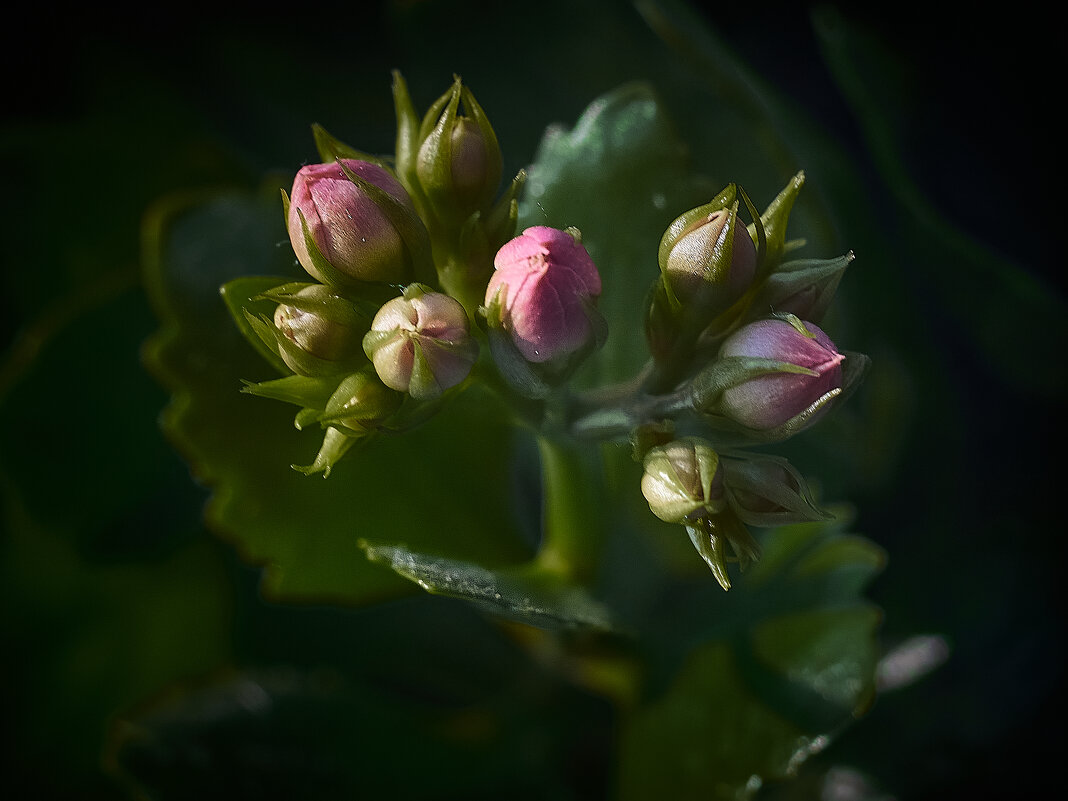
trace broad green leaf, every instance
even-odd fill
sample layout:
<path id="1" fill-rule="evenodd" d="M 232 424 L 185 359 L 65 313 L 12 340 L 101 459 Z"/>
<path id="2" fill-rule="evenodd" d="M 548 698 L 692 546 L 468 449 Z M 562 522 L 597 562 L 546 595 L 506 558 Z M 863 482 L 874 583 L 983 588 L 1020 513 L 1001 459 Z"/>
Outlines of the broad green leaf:
<path id="1" fill-rule="evenodd" d="M 840 533 L 833 525 L 807 524 L 773 530 L 764 540 L 764 556 L 729 593 L 684 592 L 669 611 L 675 611 L 674 625 L 685 631 L 681 642 L 651 631 L 649 647 L 660 649 L 659 659 L 676 650 L 679 670 L 668 664 L 663 683 L 652 682 L 649 703 L 635 710 L 624 725 L 619 783 L 621 799 L 746 799 L 765 782 L 791 775 L 807 757 L 823 749 L 842 728 L 867 709 L 873 698 L 877 649 L 875 635 L 882 614 L 858 595 L 883 562 L 882 552 L 866 540 Z"/>
<path id="2" fill-rule="evenodd" d="M 510 436 L 503 413 L 491 398 L 476 392 L 461 395 L 425 425 L 398 436 L 383 436 L 338 466 L 327 479 L 299 474 L 289 465 L 311 463 L 323 436 L 316 426 L 295 430 L 292 406 L 242 393 L 242 382 L 275 379 L 279 375 L 239 332 L 218 287 L 241 276 L 279 275 L 280 282 L 300 278 L 278 212 L 277 187 L 268 187 L 258 195 L 236 193 L 176 202 L 159 209 L 146 228 L 145 275 L 163 325 L 147 347 L 148 364 L 175 396 L 164 416 L 165 429 L 203 482 L 215 491 L 206 513 L 212 526 L 248 560 L 265 567 L 265 592 L 278 599 L 357 603 L 409 591 L 407 582 L 368 562 L 356 544 L 361 536 L 383 542 L 404 542 L 421 551 L 491 564 L 514 562 L 524 555 L 509 508 Z"/>

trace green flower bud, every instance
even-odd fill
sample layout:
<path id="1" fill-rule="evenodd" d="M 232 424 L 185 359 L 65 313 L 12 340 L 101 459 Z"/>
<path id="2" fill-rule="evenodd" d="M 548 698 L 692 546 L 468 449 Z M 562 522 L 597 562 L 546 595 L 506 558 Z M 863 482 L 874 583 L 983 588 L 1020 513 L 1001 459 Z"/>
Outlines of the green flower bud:
<path id="1" fill-rule="evenodd" d="M 731 508 L 745 524 L 756 526 L 773 526 L 791 523 L 829 519 L 831 516 L 817 507 L 803 478 L 786 459 L 767 455 L 746 454 L 744 458 L 726 458 L 722 460 L 727 497 Z"/>
<path id="2" fill-rule="evenodd" d="M 350 435 L 362 435 L 378 430 L 401 406 L 403 395 L 387 387 L 377 378 L 373 367 L 369 366 L 346 377 L 339 385 L 327 403 L 325 411 L 319 420 L 325 425 L 330 425 Z"/>
<path id="3" fill-rule="evenodd" d="M 408 393 L 417 400 L 430 400 L 438 397 L 446 390 L 461 383 L 467 376 L 478 355 L 478 343 L 471 337 L 467 314 L 460 303 L 447 295 L 430 291 L 421 285 L 411 285 L 401 297 L 389 301 L 381 307 L 363 341 L 363 348 L 383 383 L 394 390 Z"/>
<path id="4" fill-rule="evenodd" d="M 457 77 L 452 87 L 429 109 L 420 129 L 421 140 L 416 161 L 416 176 L 436 215 L 450 225 L 458 225 L 473 213 L 487 208 L 496 196 L 502 176 L 503 162 L 496 136 L 491 125 L 470 90 Z M 460 114 L 461 103 L 466 114 Z"/>
<path id="5" fill-rule="evenodd" d="M 757 263 L 757 249 L 746 227 L 738 217 L 737 188 L 732 184 L 708 204 L 689 211 L 677 218 L 667 229 L 660 244 L 659 261 L 667 293 L 701 328 L 740 298 L 753 282 Z"/>
<path id="6" fill-rule="evenodd" d="M 771 311 L 778 313 L 790 313 L 801 319 L 819 323 L 829 307 L 846 267 L 855 259 L 851 252 L 839 258 L 828 260 L 800 260 L 783 263 L 764 279 L 753 301 L 751 308 L 754 314 L 764 315 Z"/>
<path id="7" fill-rule="evenodd" d="M 651 448 L 644 458 L 644 474 L 641 481 L 641 490 L 655 515 L 667 523 L 690 523 L 717 514 L 727 507 L 720 457 L 707 442 L 696 438 L 684 438 Z"/>
<path id="8" fill-rule="evenodd" d="M 301 289 L 278 305 L 273 317 L 274 326 L 279 335 L 277 339 L 279 355 L 292 370 L 301 375 L 314 376 L 342 372 L 363 362 L 362 339 L 369 326 L 367 318 L 359 314 L 350 302 L 332 292 L 327 286 L 311 285 Z"/>

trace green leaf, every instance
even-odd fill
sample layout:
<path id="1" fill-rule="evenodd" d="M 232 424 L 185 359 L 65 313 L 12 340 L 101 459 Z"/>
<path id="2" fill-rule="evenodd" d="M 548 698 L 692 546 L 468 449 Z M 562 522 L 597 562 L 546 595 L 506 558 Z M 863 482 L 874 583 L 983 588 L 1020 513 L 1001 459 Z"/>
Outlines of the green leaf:
<path id="1" fill-rule="evenodd" d="M 163 418 L 166 431 L 191 464 L 196 476 L 214 490 L 207 512 L 210 525 L 249 561 L 265 566 L 264 590 L 277 600 L 358 603 L 411 591 L 407 581 L 371 565 L 355 544 L 361 536 L 388 543 L 403 541 L 422 551 L 486 563 L 514 563 L 525 555 L 509 505 L 510 435 L 503 413 L 490 397 L 474 390 L 460 395 L 427 424 L 398 436 L 381 436 L 332 471 L 328 480 L 300 474 L 289 465 L 311 463 L 323 436 L 317 426 L 302 432 L 294 428 L 292 407 L 241 392 L 242 384 L 274 378 L 278 375 L 234 325 L 234 316 L 220 297 L 218 287 L 246 275 L 278 274 L 278 283 L 301 278 L 285 239 L 277 218 L 277 187 L 268 187 L 259 194 L 221 194 L 201 203 L 177 202 L 161 209 L 147 226 L 145 275 L 163 326 L 146 347 L 147 364 L 174 394 Z M 252 280 L 231 285 L 231 298 L 263 291 Z"/>
<path id="2" fill-rule="evenodd" d="M 291 372 L 282 359 L 276 349 L 270 347 L 257 332 L 258 313 L 270 319 L 277 304 L 261 297 L 266 293 L 284 283 L 285 279 L 277 277 L 251 276 L 239 278 L 229 281 L 220 288 L 220 293 L 238 329 L 260 354 L 265 359 L 283 376 Z"/>
<path id="3" fill-rule="evenodd" d="M 496 615 L 543 628 L 556 629 L 591 628 L 609 631 L 616 627 L 606 606 L 594 598 L 584 589 L 535 566 L 527 566 L 490 570 L 468 562 L 438 558 L 415 552 L 403 546 L 390 546 L 360 542 L 371 560 L 383 564 L 433 594 L 465 600 Z"/>
<path id="4" fill-rule="evenodd" d="M 686 632 L 685 643 L 674 643 L 662 633 L 649 632 L 662 660 L 668 654 L 663 683 L 653 682 L 650 701 L 632 713 L 623 734 L 619 781 L 622 799 L 747 799 L 762 783 L 791 775 L 807 757 L 823 749 L 838 732 L 870 705 L 874 695 L 874 675 L 877 653 L 875 635 L 882 613 L 857 595 L 883 564 L 883 552 L 862 538 L 841 534 L 833 525 L 807 524 L 776 529 L 764 541 L 764 557 L 727 593 L 692 592 L 673 607 L 673 625 Z"/>

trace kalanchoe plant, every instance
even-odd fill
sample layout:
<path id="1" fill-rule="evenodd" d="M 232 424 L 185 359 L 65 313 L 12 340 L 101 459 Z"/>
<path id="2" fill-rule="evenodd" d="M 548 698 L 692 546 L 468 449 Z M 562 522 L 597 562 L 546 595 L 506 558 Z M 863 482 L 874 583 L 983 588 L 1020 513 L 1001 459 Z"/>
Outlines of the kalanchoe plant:
<path id="1" fill-rule="evenodd" d="M 284 205 L 295 258 L 319 283 L 270 286 L 255 297 L 277 303 L 273 320 L 246 309 L 238 322 L 259 347 L 293 375 L 244 387 L 246 392 L 297 404 L 296 427 L 319 427 L 324 436 L 314 463 L 299 470 L 327 475 L 339 460 L 373 438 L 398 436 L 432 416 L 469 386 L 483 385 L 507 405 L 515 423 L 535 432 L 547 474 L 546 492 L 564 493 L 558 505 L 548 504 L 543 537 L 532 571 L 586 584 L 595 573 L 600 544 L 561 515 L 590 518 L 580 492 L 559 487 L 560 476 L 584 463 L 579 454 L 598 443 L 630 442 L 644 475 L 631 477 L 655 518 L 682 529 L 725 590 L 731 586 L 727 563 L 747 566 L 761 553 L 749 528 L 826 519 L 800 473 L 782 457 L 746 451 L 747 447 L 780 441 L 813 424 L 857 384 L 867 358 L 840 350 L 815 322 L 826 310 L 852 254 L 833 260 L 783 261 L 798 244 L 785 239 L 788 217 L 804 178 L 799 173 L 761 214 L 741 187 L 732 183 L 707 203 L 679 214 L 648 252 L 654 272 L 646 308 L 632 308 L 632 318 L 606 321 L 597 307 L 602 277 L 577 229 L 534 225 L 515 235 L 522 172 L 499 198 L 502 157 L 496 136 L 484 111 L 459 79 L 419 119 L 401 77 L 395 74 L 394 95 L 398 124 L 395 159 L 387 161 L 364 155 L 316 128 L 322 163 L 302 168 Z M 619 385 L 574 387 L 572 380 L 605 342 L 611 326 L 641 326 L 643 318 L 651 357 L 643 369 Z M 385 552 L 368 546 L 372 559 Z"/>

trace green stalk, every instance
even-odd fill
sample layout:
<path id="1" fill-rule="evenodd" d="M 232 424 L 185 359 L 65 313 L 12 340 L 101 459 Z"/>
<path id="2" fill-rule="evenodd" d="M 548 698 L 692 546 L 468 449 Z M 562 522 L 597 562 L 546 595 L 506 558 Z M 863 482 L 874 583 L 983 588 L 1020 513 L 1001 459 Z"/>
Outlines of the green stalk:
<path id="1" fill-rule="evenodd" d="M 536 559 L 537 566 L 544 571 L 578 583 L 590 584 L 596 575 L 604 539 L 604 516 L 605 506 L 602 483 L 602 469 L 599 448 L 591 444 L 539 435 L 538 442 L 543 478 L 543 521 L 542 544 Z"/>

